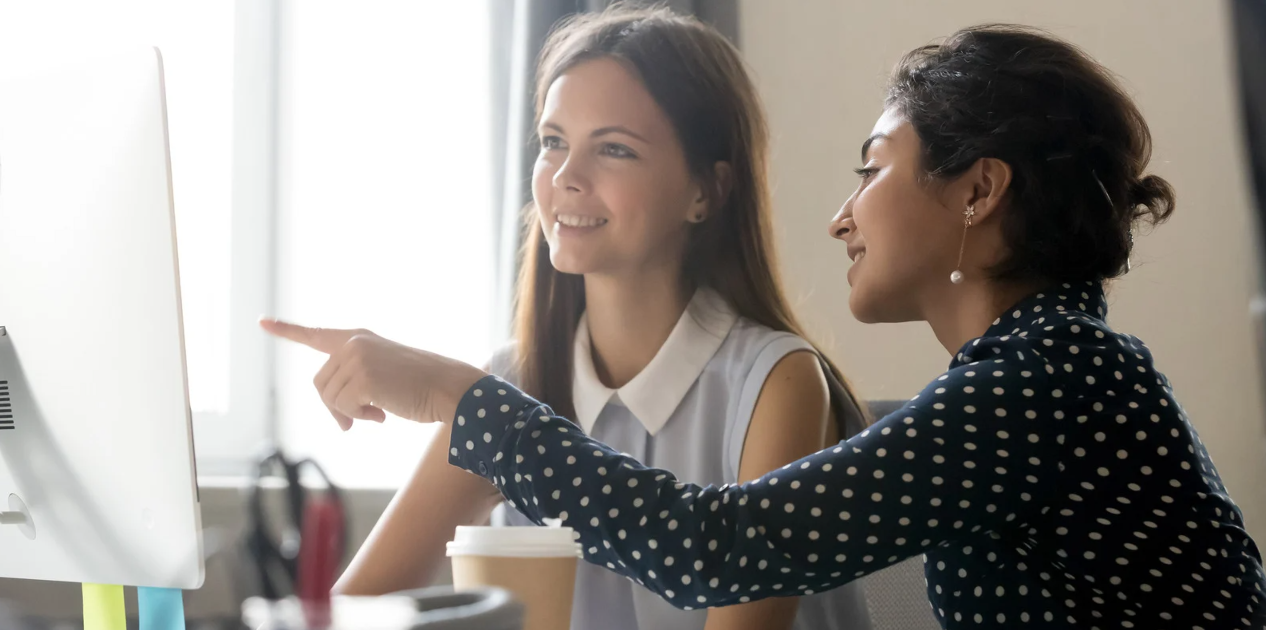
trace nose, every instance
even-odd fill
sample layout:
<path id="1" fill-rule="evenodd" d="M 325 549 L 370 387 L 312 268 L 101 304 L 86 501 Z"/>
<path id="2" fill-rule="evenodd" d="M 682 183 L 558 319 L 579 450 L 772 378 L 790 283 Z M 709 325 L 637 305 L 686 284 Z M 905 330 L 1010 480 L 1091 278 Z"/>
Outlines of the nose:
<path id="1" fill-rule="evenodd" d="M 552 179 L 555 189 L 575 193 L 580 193 L 587 189 L 588 182 L 583 170 L 583 165 L 573 156 L 569 156 L 567 160 L 559 167 Z"/>
<path id="2" fill-rule="evenodd" d="M 845 241 L 847 236 L 856 230 L 856 226 L 853 219 L 852 208 L 852 198 L 850 197 L 833 218 L 829 225 L 829 234 L 833 238 Z"/>

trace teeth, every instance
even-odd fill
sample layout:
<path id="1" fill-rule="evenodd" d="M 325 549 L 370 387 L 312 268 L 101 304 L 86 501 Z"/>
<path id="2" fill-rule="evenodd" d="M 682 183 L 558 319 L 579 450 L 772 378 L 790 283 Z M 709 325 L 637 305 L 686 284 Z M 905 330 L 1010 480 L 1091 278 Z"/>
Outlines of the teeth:
<path id="1" fill-rule="evenodd" d="M 559 224 L 570 227 L 594 227 L 604 225 L 609 221 L 605 218 L 589 217 L 585 216 L 560 214 L 556 216 L 556 220 Z"/>
<path id="2" fill-rule="evenodd" d="M 861 251 L 863 252 L 859 252 L 854 260 L 854 262 L 860 262 L 865 255 L 865 251 Z"/>

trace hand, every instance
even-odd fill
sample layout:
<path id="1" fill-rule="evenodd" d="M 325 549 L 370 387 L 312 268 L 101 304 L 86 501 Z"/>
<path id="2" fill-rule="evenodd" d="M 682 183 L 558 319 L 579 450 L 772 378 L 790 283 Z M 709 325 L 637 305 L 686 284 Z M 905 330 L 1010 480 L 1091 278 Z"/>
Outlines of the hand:
<path id="1" fill-rule="evenodd" d="M 455 413 L 457 404 L 466 391 L 487 374 L 462 362 L 393 342 L 365 330 L 347 330 L 310 328 L 270 319 L 260 319 L 260 325 L 268 333 L 312 348 L 328 355 L 329 359 L 313 380 L 323 402 L 345 432 L 350 429 L 355 418 L 383 422 L 387 413 L 418 422 L 450 422 Z"/>

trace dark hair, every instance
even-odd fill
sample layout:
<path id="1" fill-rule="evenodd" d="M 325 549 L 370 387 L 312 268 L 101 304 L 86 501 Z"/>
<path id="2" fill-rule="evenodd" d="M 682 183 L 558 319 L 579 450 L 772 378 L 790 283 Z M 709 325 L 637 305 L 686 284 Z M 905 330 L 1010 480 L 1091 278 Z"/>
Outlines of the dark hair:
<path id="1" fill-rule="evenodd" d="M 710 179 L 716 162 L 727 162 L 731 168 L 731 189 L 708 220 L 691 228 L 683 267 L 687 282 L 716 291 L 743 317 L 777 331 L 789 332 L 805 337 L 784 294 L 778 275 L 773 236 L 767 168 L 769 139 L 763 109 L 737 49 L 716 30 L 695 19 L 679 16 L 664 8 L 640 9 L 617 5 L 604 12 L 573 17 L 556 26 L 542 52 L 536 79 L 536 110 L 538 122 L 548 88 L 568 70 L 588 60 L 607 58 L 617 60 L 633 71 L 673 125 L 693 176 Z M 572 388 L 574 334 L 585 305 L 583 276 L 561 273 L 553 267 L 537 213 L 530 204 L 525 214 L 527 229 L 517 290 L 515 324 L 519 385 L 566 417 L 573 417 Z M 854 398 L 840 370 L 822 355 L 831 392 L 831 407 L 844 436 L 844 419 L 854 416 Z"/>
<path id="2" fill-rule="evenodd" d="M 1012 168 L 1008 207 L 1001 226 L 1011 255 L 989 271 L 997 279 L 1057 282 L 1110 279 L 1127 271 L 1135 223 L 1161 224 L 1174 212 L 1174 189 L 1162 178 L 1144 173 L 1151 156 L 1151 135 L 1144 117 L 1108 71 L 1080 49 L 1041 30 L 1023 26 L 992 24 L 962 29 L 938 44 L 919 47 L 903 57 L 890 78 L 886 103 L 909 120 L 923 144 L 923 168 L 932 178 L 949 178 L 963 173 L 981 158 L 999 158 Z"/>

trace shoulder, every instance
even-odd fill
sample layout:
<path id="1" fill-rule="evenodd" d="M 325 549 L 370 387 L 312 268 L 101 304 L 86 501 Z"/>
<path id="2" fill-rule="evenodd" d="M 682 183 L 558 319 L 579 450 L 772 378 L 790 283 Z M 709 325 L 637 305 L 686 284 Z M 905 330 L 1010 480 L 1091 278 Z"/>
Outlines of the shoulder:
<path id="1" fill-rule="evenodd" d="M 1113 398 L 1128 398 L 1155 385 L 1168 383 L 1155 369 L 1151 353 L 1138 338 L 1114 331 L 1102 320 L 1077 311 L 1052 312 L 1038 318 L 1030 325 L 1015 329 L 1009 334 L 981 337 L 967 344 L 956 357 L 956 367 L 946 374 L 954 381 L 975 377 L 997 378 L 1000 386 L 1040 385 L 1049 395 L 1049 399 L 1079 400 Z"/>
<path id="2" fill-rule="evenodd" d="M 1021 420 L 1075 420 L 1057 425 L 1066 427 L 1070 438 L 1094 425 L 1086 421 L 1104 413 L 1113 418 L 1147 417 L 1149 410 L 1171 406 L 1168 382 L 1154 369 L 1149 351 L 1134 337 L 1114 332 L 1102 320 L 1077 312 L 1054 312 L 1008 334 L 983 336 L 967 344 L 956 356 L 952 368 L 934 380 L 897 413 L 972 420 L 975 424 Z"/>
<path id="3" fill-rule="evenodd" d="M 821 449 L 830 398 L 826 378 L 813 346 L 797 335 L 772 329 L 740 316 L 708 368 L 711 372 L 724 376 L 718 383 L 728 390 L 725 397 L 735 401 L 726 437 L 727 463 L 736 474 L 755 466 L 775 467 Z"/>
<path id="4" fill-rule="evenodd" d="M 758 401 L 756 412 L 759 413 L 767 407 L 783 410 L 792 410 L 825 409 L 828 393 L 827 381 L 820 361 L 815 353 L 808 351 L 793 351 L 781 356 L 766 376 Z"/>
<path id="5" fill-rule="evenodd" d="M 710 362 L 707 371 L 722 375 L 726 387 L 732 389 L 739 402 L 738 415 L 746 420 L 754 411 L 758 398 L 762 398 L 770 386 L 781 389 L 803 386 L 806 379 L 815 384 L 825 379 L 815 348 L 807 341 L 794 333 L 774 330 L 740 316 Z"/>
<path id="6" fill-rule="evenodd" d="M 785 430 L 796 425 L 822 425 L 829 402 L 829 390 L 822 363 L 814 347 L 806 340 L 792 333 L 774 330 L 742 318 L 734 327 L 735 340 L 748 366 L 744 388 L 749 396 L 755 395 L 755 407 L 751 411 L 753 425 L 764 422 L 776 422 Z"/>
<path id="7" fill-rule="evenodd" d="M 746 434 L 739 464 L 740 478 L 755 478 L 767 471 L 818 451 L 824 446 L 829 415 L 829 389 L 820 362 L 815 354 L 808 352 L 792 352 L 779 359 L 765 378 L 755 405 Z"/>
<path id="8" fill-rule="evenodd" d="M 808 341 L 793 333 L 775 330 L 743 317 L 738 317 L 713 360 L 743 366 L 748 372 L 762 363 L 767 363 L 765 373 L 784 356 L 799 351 L 812 351 L 813 347 Z"/>

